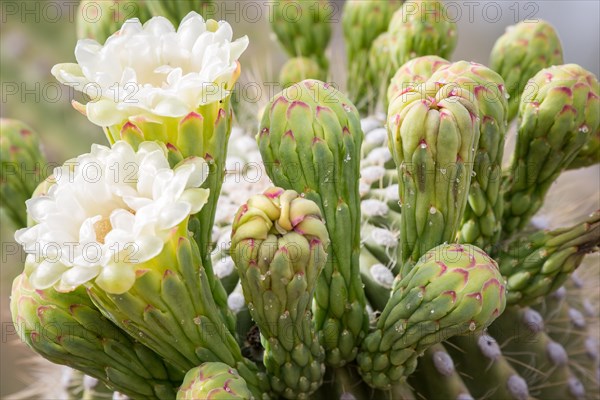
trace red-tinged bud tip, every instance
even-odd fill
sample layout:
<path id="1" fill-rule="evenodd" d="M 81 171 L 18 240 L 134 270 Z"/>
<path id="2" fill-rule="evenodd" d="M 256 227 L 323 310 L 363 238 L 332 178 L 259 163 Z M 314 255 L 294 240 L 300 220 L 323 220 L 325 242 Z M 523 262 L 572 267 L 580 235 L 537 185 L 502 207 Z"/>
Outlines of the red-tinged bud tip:
<path id="1" fill-rule="evenodd" d="M 347 135 L 350 136 L 351 134 L 348 127 L 344 126 L 342 129 L 342 131 L 343 135 Z"/>
<path id="2" fill-rule="evenodd" d="M 78 309 L 82 307 L 82 306 L 78 304 L 73 304 L 69 306 L 69 312 L 72 316 L 77 310 Z"/>
<path id="3" fill-rule="evenodd" d="M 21 136 L 26 137 L 31 135 L 33 133 L 30 130 L 26 129 L 21 129 L 20 132 L 19 132 Z"/>
<path id="4" fill-rule="evenodd" d="M 140 269 L 135 271 L 136 279 L 140 278 L 148 272 L 150 271 L 147 269 Z"/>
<path id="5" fill-rule="evenodd" d="M 132 122 L 130 121 L 128 121 L 122 126 L 121 131 L 122 132 L 123 132 L 127 130 L 134 130 L 139 131 L 139 127 Z"/>
<path id="6" fill-rule="evenodd" d="M 155 309 L 152 305 L 148 304 L 144 309 L 144 312 L 149 312 L 154 310 Z"/>
<path id="7" fill-rule="evenodd" d="M 294 141 L 295 141 L 295 138 L 293 133 L 292 130 L 288 130 L 283 136 L 283 138 L 287 137 Z"/>
<path id="8" fill-rule="evenodd" d="M 463 278 L 463 282 L 465 285 L 468 281 L 469 276 L 469 272 L 464 269 L 460 268 L 457 268 L 452 270 L 453 273 L 461 274 Z"/>
<path id="9" fill-rule="evenodd" d="M 441 293 L 443 294 L 441 295 L 446 295 L 450 297 L 452 299 L 452 303 L 455 303 L 457 298 L 456 293 L 455 291 L 451 290 Z"/>
<path id="10" fill-rule="evenodd" d="M 288 108 L 286 114 L 287 118 L 290 118 L 293 111 L 297 108 L 303 108 L 307 110 L 310 110 L 310 106 L 306 103 L 301 101 L 293 101 L 291 105 Z M 317 108 L 319 107 L 318 105 Z"/>
<path id="11" fill-rule="evenodd" d="M 275 187 L 267 190 L 263 193 L 265 196 L 271 199 L 274 199 L 279 197 L 283 194 L 285 190 L 281 188 Z M 247 210 L 247 205 L 245 205 L 246 207 Z"/>
<path id="12" fill-rule="evenodd" d="M 473 293 L 467 294 L 467 297 L 475 299 L 480 305 L 483 303 L 482 297 L 481 293 L 477 292 Z"/>
<path id="13" fill-rule="evenodd" d="M 168 269 L 163 273 L 163 278 L 166 278 L 174 275 L 174 272 Z"/>
<path id="14" fill-rule="evenodd" d="M 226 118 L 226 113 L 224 109 L 222 108 L 220 109 L 219 109 L 217 117 L 215 123 L 215 125 L 219 124 L 221 121 L 222 120 Z"/>
<path id="15" fill-rule="evenodd" d="M 568 113 L 577 114 L 577 111 L 573 106 L 569 105 L 564 105 L 560 113 L 561 114 Z"/>
<path id="16" fill-rule="evenodd" d="M 177 147 L 171 143 L 169 142 L 165 144 L 167 145 L 166 146 L 168 150 L 173 151 L 178 151 Z"/>
<path id="17" fill-rule="evenodd" d="M 322 242 L 318 239 L 316 238 L 312 238 L 309 244 L 309 245 L 311 249 L 320 245 L 321 245 Z"/>
<path id="18" fill-rule="evenodd" d="M 193 121 L 197 121 L 201 122 L 203 121 L 203 117 L 202 115 L 195 112 L 191 112 L 185 116 L 180 122 L 180 126 L 181 125 L 185 123 Z"/>
<path id="19" fill-rule="evenodd" d="M 266 127 L 261 130 L 259 135 L 260 137 L 264 136 L 268 136 L 270 133 L 270 132 L 269 128 Z"/>
<path id="20" fill-rule="evenodd" d="M 447 271 L 448 268 L 447 267 L 444 263 L 440 261 L 436 261 L 436 262 L 440 267 L 440 273 L 439 271 L 438 276 L 440 276 L 444 275 Z"/>
<path id="21" fill-rule="evenodd" d="M 208 153 L 205 153 L 204 157 L 203 157 L 206 162 L 212 161 L 213 159 L 212 155 Z"/>
<path id="22" fill-rule="evenodd" d="M 280 96 L 276 99 L 273 102 L 271 106 L 271 111 L 272 113 L 273 109 L 281 103 L 285 104 L 285 105 L 289 104 L 289 102 L 283 95 L 281 96 Z"/>
<path id="23" fill-rule="evenodd" d="M 322 141 L 324 140 L 318 137 L 314 137 L 312 141 L 312 145 L 314 145 L 320 142 L 324 142 Z"/>

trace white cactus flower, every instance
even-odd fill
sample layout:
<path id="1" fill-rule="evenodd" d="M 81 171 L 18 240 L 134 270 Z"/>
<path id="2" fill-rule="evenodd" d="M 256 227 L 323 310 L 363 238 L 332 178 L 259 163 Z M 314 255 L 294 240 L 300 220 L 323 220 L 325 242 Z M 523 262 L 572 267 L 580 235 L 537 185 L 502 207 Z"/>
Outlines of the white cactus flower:
<path id="1" fill-rule="evenodd" d="M 57 64 L 52 69 L 52 74 L 61 82 L 87 94 L 91 99 L 85 107 L 85 113 L 92 123 L 105 127 L 115 125 L 133 116 L 145 116 L 150 118 L 183 117 L 200 106 L 221 100 L 229 94 L 239 74 L 239 58 L 248 46 L 247 36 L 232 41 L 232 28 L 226 21 L 206 20 L 195 12 L 190 12 L 182 21 L 177 31 L 165 17 L 154 17 L 143 25 L 136 19 L 127 20 L 118 32 L 109 37 L 103 45 L 91 39 L 78 40 L 75 50 L 76 63 Z M 76 108 L 83 110 L 84 106 L 76 104 Z"/>
<path id="2" fill-rule="evenodd" d="M 199 212 L 208 199 L 208 189 L 200 189 L 208 173 L 208 166 L 202 158 L 188 158 L 173 169 L 168 165 L 166 148 L 155 142 L 142 142 L 137 152 L 127 143 L 119 141 L 111 148 L 94 144 L 90 153 L 79 156 L 54 170 L 55 183 L 45 195 L 27 201 L 27 212 L 36 225 L 16 231 L 15 238 L 28 254 L 26 268 L 31 284 L 39 290 L 53 286 L 62 291 L 68 291 L 94 279 L 96 284 L 108 292 L 119 293 L 127 291 L 134 283 L 139 265 L 155 257 L 161 252 L 170 233 L 191 215 Z"/>

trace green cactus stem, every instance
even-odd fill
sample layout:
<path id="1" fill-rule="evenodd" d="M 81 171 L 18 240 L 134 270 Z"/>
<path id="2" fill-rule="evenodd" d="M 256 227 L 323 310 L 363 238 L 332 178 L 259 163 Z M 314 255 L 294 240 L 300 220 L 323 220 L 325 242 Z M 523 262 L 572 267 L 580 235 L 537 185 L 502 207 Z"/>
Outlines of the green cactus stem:
<path id="1" fill-rule="evenodd" d="M 317 329 L 322 332 L 327 364 L 333 366 L 341 366 L 355 358 L 359 345 L 367 330 L 368 322 L 359 267 L 360 239 L 360 200 L 358 190 L 360 151 L 363 134 L 356 109 L 344 96 L 328 84 L 313 80 L 306 80 L 276 95 L 267 106 L 260 127 L 257 140 L 268 175 L 277 186 L 294 190 L 319 205 L 324 218 L 331 242 L 328 250 L 328 261 L 317 283 L 314 310 Z"/>

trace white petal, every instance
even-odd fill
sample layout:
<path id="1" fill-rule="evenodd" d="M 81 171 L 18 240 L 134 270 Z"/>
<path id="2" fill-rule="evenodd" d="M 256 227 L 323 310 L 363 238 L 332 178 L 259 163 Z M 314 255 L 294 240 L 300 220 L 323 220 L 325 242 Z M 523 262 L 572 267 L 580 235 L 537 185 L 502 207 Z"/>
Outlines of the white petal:
<path id="1" fill-rule="evenodd" d="M 104 267 L 103 267 L 95 282 L 99 287 L 109 293 L 116 294 L 121 294 L 127 292 L 134 285 L 136 278 L 135 270 L 132 265 L 120 264 L 110 264 Z"/>
<path id="2" fill-rule="evenodd" d="M 186 217 L 190 215 L 192 208 L 190 204 L 186 202 L 178 202 L 173 204 L 170 208 L 164 209 L 159 217 L 158 224 L 158 228 L 164 230 L 172 228 L 182 222 Z"/>
<path id="3" fill-rule="evenodd" d="M 96 266 L 92 267 L 83 267 L 77 266 L 69 269 L 64 273 L 62 275 L 61 281 L 59 287 L 60 289 L 65 290 L 71 290 L 93 279 L 98 275 L 100 271 L 100 267 Z"/>
<path id="4" fill-rule="evenodd" d="M 190 213 L 194 214 L 198 213 L 207 202 L 209 197 L 210 189 L 192 188 L 190 189 L 186 189 L 180 198 L 180 201 L 187 202 L 191 207 Z"/>
<path id="5" fill-rule="evenodd" d="M 41 290 L 49 288 L 59 281 L 62 275 L 67 269 L 61 262 L 52 262 L 44 260 L 35 268 L 29 277 L 29 281 L 34 288 Z"/>

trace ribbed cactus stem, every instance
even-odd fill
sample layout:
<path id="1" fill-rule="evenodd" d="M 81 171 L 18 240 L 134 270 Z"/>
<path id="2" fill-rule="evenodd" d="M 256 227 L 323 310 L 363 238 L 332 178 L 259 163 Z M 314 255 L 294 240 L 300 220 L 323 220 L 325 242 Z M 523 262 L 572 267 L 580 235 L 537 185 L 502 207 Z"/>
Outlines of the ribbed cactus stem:
<path id="1" fill-rule="evenodd" d="M 363 136 L 356 108 L 342 94 L 326 83 L 313 80 L 306 80 L 274 96 L 264 112 L 257 139 L 263 160 L 269 176 L 276 185 L 288 189 L 292 189 L 316 203 L 320 208 L 325 221 L 331 243 L 327 250 L 328 260 L 317 284 L 314 309 L 316 326 L 323 336 L 323 344 L 327 353 L 326 360 L 331 366 L 341 366 L 355 358 L 359 345 L 367 330 L 368 320 L 365 309 L 365 301 L 359 268 L 361 208 L 358 190 L 360 151 Z"/>
<path id="2" fill-rule="evenodd" d="M 600 243 L 600 211 L 596 211 L 585 220 L 571 227 L 560 228 L 555 230 L 541 230 L 529 235 L 519 236 L 499 250 L 497 257 L 501 273 L 506 277 L 508 290 L 507 299 L 509 304 L 525 305 L 534 303 L 558 289 L 581 263 L 585 255 L 598 250 Z"/>

